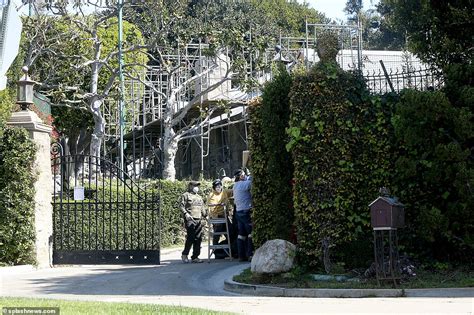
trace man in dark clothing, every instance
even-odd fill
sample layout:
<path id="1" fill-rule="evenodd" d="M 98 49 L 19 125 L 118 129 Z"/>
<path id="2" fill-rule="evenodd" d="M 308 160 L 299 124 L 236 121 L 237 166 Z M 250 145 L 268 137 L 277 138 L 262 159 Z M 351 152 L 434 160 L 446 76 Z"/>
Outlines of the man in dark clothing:
<path id="1" fill-rule="evenodd" d="M 191 247 L 193 247 L 193 253 L 191 257 L 191 262 L 196 263 L 203 262 L 198 257 L 200 254 L 202 238 L 202 225 L 201 220 L 207 216 L 207 212 L 202 197 L 198 194 L 200 183 L 192 180 L 188 185 L 188 191 L 184 193 L 180 198 L 179 205 L 184 217 L 184 220 L 187 233 L 185 245 L 181 258 L 184 263 L 188 263 L 189 261 L 188 257 Z"/>

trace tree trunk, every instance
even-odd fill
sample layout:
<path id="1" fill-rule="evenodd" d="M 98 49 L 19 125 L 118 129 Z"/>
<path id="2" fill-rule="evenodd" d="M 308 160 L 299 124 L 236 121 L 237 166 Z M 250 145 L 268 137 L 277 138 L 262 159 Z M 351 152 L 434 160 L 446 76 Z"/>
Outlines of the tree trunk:
<path id="1" fill-rule="evenodd" d="M 91 162 L 91 168 L 93 168 L 89 170 L 91 176 L 94 177 L 95 175 L 100 169 L 101 146 L 105 133 L 105 120 L 100 110 L 103 100 L 98 97 L 94 97 L 91 101 L 90 109 L 93 116 L 94 122 L 94 128 L 93 132 L 91 136 L 90 151 L 91 158 L 93 159 Z"/>
<path id="2" fill-rule="evenodd" d="M 77 130 L 71 134 L 68 140 L 68 145 L 71 155 L 75 157 L 75 163 L 74 170 L 75 176 L 78 180 L 82 176 L 84 176 L 88 171 L 87 165 L 85 165 L 85 156 L 86 152 L 89 147 L 90 143 L 90 135 L 85 128 Z"/>
<path id="3" fill-rule="evenodd" d="M 100 157 L 102 140 L 103 140 L 105 132 L 105 120 L 102 115 L 100 109 L 103 101 L 98 98 L 94 98 L 91 102 L 91 107 L 90 105 L 91 112 L 93 116 L 94 122 L 94 129 L 91 138 L 90 151 L 90 155 L 97 157 Z"/>
<path id="4" fill-rule="evenodd" d="M 165 132 L 163 140 L 163 150 L 164 154 L 163 167 L 163 178 L 167 180 L 175 181 L 176 177 L 175 160 L 177 154 L 179 138 L 175 136 L 174 130 L 172 126 L 166 123 L 164 125 L 164 130 Z"/>

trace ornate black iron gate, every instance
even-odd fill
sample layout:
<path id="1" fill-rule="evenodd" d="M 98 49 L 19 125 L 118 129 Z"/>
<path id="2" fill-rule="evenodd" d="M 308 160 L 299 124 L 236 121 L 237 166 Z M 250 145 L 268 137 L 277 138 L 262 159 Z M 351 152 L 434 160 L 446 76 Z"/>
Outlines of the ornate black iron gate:
<path id="1" fill-rule="evenodd" d="M 136 182 L 127 177 L 126 173 L 108 160 L 87 155 L 63 155 L 61 147 L 55 143 L 52 148 L 52 168 L 54 176 L 53 217 L 53 264 L 160 264 L 160 216 L 158 187 L 142 187 Z"/>

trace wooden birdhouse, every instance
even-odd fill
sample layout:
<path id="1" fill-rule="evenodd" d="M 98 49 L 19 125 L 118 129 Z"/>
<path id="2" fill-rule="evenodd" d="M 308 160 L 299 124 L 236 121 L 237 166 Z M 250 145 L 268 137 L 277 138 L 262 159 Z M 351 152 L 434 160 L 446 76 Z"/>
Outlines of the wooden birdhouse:
<path id="1" fill-rule="evenodd" d="M 380 196 L 369 205 L 371 216 L 371 224 L 374 229 L 386 228 L 390 228 L 394 229 L 399 228 L 403 228 L 405 224 L 404 215 L 404 205 L 398 201 L 397 197 Z"/>

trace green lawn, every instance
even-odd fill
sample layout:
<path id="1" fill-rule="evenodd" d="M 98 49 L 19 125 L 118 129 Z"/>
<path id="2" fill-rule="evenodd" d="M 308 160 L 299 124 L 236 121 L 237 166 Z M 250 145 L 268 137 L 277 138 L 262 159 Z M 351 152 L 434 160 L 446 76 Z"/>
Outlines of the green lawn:
<path id="1" fill-rule="evenodd" d="M 43 299 L 9 298 L 0 297 L 0 308 L 7 307 L 59 307 L 60 313 L 62 315 L 73 314 L 100 314 L 152 314 L 191 314 L 195 315 L 208 314 L 233 314 L 194 308 L 181 307 L 146 304 L 118 303 L 102 302 L 68 301 L 63 300 Z"/>
<path id="2" fill-rule="evenodd" d="M 233 280 L 237 282 L 251 284 L 257 284 L 281 287 L 290 288 L 330 288 L 334 289 L 341 288 L 365 289 L 374 288 L 393 288 L 392 282 L 385 282 L 379 287 L 375 279 L 365 280 L 358 282 L 317 281 L 313 280 L 310 274 L 300 274 L 293 272 L 271 276 L 269 275 L 256 275 L 252 274 L 249 268 L 243 271 L 240 275 L 234 276 Z M 396 287 L 405 289 L 420 288 L 441 288 L 464 287 L 474 287 L 474 271 L 467 269 L 460 269 L 456 270 L 437 271 L 437 272 L 421 270 L 417 272 L 417 276 L 408 280 L 404 280 Z"/>

